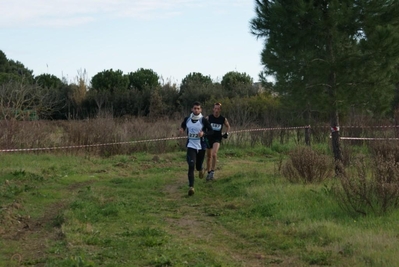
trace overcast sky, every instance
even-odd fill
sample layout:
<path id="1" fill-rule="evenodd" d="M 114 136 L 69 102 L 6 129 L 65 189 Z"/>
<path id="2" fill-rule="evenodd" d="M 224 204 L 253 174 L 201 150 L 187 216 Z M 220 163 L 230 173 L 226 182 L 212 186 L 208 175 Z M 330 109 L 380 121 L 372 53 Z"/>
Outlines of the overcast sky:
<path id="1" fill-rule="evenodd" d="M 213 80 L 220 81 L 223 75 L 230 71 L 245 72 L 256 81 L 261 70 L 260 55 L 263 45 L 263 41 L 250 34 L 249 22 L 255 15 L 255 0 L 11 0 L 0 0 L 0 48 L 8 58 L 21 62 L 36 75 L 44 73 L 53 74 L 60 78 L 64 77 L 70 82 L 74 81 L 79 72 L 85 70 L 89 79 L 97 73 L 108 69 L 121 70 L 126 74 L 141 68 L 152 69 L 166 81 L 178 83 L 189 73 L 196 72 L 211 76 Z"/>

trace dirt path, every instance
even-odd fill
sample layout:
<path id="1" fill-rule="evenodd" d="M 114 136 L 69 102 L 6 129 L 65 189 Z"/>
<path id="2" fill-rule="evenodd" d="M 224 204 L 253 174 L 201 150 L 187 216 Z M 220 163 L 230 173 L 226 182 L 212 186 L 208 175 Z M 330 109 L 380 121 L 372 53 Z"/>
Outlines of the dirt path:
<path id="1" fill-rule="evenodd" d="M 14 243 L 18 244 L 19 250 L 10 254 L 5 253 L 1 253 L 10 259 L 10 263 L 17 264 L 28 263 L 26 262 L 34 263 L 35 266 L 44 266 L 46 258 L 46 251 L 49 247 L 50 243 L 56 240 L 62 240 L 64 237 L 59 227 L 55 224 L 60 211 L 64 210 L 65 203 L 60 202 L 52 205 L 47 209 L 42 217 L 33 220 L 30 216 L 18 216 L 16 210 L 23 209 L 21 204 L 14 203 L 6 208 L 5 216 L 2 219 L 2 227 L 0 230 L 0 237 L 4 243 L 12 247 Z"/>
<path id="2" fill-rule="evenodd" d="M 5 254 L 0 247 L 0 253 L 10 260 L 10 264 L 15 264 L 12 266 L 29 265 L 33 264 L 38 267 L 45 266 L 47 258 L 46 251 L 51 247 L 51 243 L 65 238 L 60 227 L 63 222 L 62 213 L 67 205 L 67 202 L 61 201 L 48 205 L 40 218 L 32 218 L 28 215 L 22 216 L 16 214 L 23 213 L 25 209 L 23 204 L 15 202 L 3 208 L 3 215 L 0 219 L 0 237 L 4 243 L 10 246 L 16 245 L 20 250 Z M 67 188 L 71 191 L 76 190 L 93 182 L 91 180 L 86 182 L 72 184 Z"/>
<path id="3" fill-rule="evenodd" d="M 236 262 L 237 266 L 249 266 L 253 267 L 264 266 L 295 266 L 295 264 L 286 264 L 290 261 L 276 259 L 276 255 L 266 255 L 262 253 L 262 249 L 251 243 L 247 240 L 226 228 L 217 220 L 218 214 L 210 214 L 205 213 L 203 208 L 198 205 L 190 205 L 187 200 L 187 196 L 183 194 L 185 189 L 183 184 L 184 178 L 179 178 L 171 181 L 165 188 L 168 201 L 173 201 L 176 207 L 176 211 L 180 216 L 175 216 L 179 218 L 166 218 L 169 225 L 168 233 L 178 237 L 188 244 L 192 242 L 196 244 L 203 244 L 209 248 L 210 244 L 218 244 L 214 249 L 232 259 Z M 198 194 L 192 197 L 204 197 Z M 195 181 L 198 183 L 203 181 Z"/>

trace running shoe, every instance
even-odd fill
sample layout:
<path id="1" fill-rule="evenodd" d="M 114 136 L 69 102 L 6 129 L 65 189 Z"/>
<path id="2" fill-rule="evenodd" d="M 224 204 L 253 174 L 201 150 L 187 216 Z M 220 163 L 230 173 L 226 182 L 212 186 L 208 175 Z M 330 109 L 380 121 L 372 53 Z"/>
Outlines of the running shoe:
<path id="1" fill-rule="evenodd" d="M 190 187 L 188 193 L 189 197 L 190 196 L 194 195 L 194 187 Z"/>
<path id="2" fill-rule="evenodd" d="M 214 179 L 214 171 L 210 171 L 207 176 L 206 181 L 213 181 Z"/>
<path id="3" fill-rule="evenodd" d="M 213 181 L 214 179 L 214 171 L 211 171 L 209 176 L 209 180 Z"/>
<path id="4" fill-rule="evenodd" d="M 199 178 L 202 179 L 204 178 L 204 174 L 205 170 L 203 169 L 199 171 Z"/>

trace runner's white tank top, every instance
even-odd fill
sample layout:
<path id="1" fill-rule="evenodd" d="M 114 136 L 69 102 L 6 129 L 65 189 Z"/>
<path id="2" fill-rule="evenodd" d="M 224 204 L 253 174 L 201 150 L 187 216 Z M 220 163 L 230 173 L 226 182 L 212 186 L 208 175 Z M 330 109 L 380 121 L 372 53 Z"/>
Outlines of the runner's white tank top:
<path id="1" fill-rule="evenodd" d="M 202 129 L 203 127 L 202 118 L 197 121 L 194 124 L 191 119 L 192 118 L 188 118 L 186 124 L 188 135 L 188 142 L 187 147 L 188 147 L 199 150 L 202 148 L 201 145 L 201 138 L 199 137 L 199 133 Z"/>

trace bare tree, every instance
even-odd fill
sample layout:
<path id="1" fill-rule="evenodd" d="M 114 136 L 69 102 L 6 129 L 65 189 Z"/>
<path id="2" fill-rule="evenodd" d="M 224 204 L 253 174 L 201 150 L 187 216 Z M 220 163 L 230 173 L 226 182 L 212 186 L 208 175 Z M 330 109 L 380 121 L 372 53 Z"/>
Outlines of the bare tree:
<path id="1" fill-rule="evenodd" d="M 19 81 L 12 81 L 0 85 L 0 118 L 7 120 L 28 120 L 33 118 L 31 117 L 46 117 L 52 114 L 59 105 L 62 100 L 57 92 L 49 88 L 43 88 L 35 84 L 29 84 Z"/>

